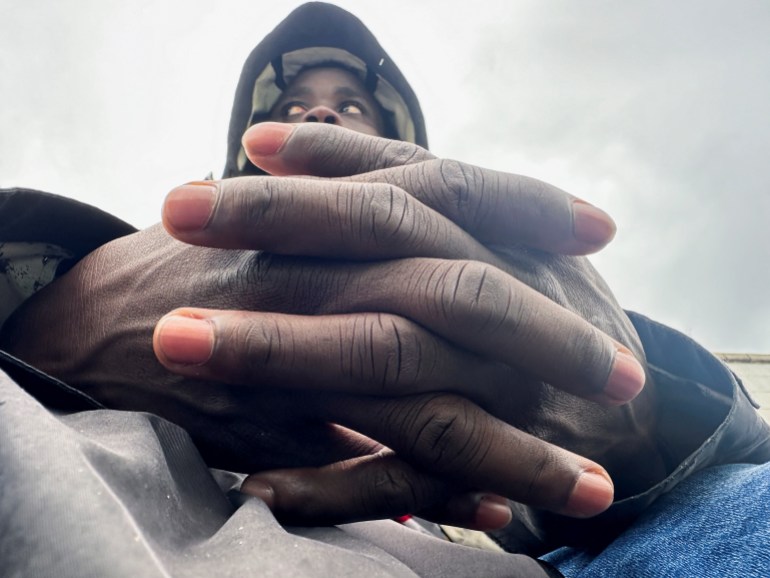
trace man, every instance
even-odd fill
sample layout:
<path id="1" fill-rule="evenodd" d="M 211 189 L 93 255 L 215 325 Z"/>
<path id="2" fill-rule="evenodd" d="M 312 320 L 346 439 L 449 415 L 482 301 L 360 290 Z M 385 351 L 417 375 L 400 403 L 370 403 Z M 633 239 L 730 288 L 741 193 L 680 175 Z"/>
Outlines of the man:
<path id="1" fill-rule="evenodd" d="M 19 309 L 4 329 L 5 347 L 111 407 L 150 409 L 187 427 L 209 462 L 240 470 L 323 465 L 343 458 L 347 467 L 260 475 L 249 486 L 288 519 L 335 520 L 401 513 L 406 505 L 471 525 L 481 508 L 462 499 L 466 489 L 492 490 L 539 508 L 517 511 L 518 526 L 498 537 L 510 546 L 522 536 L 515 529 L 544 530 L 573 537 L 590 527 L 597 542 L 687 473 L 671 471 L 731 412 L 708 448 L 692 454 L 700 466 L 726 459 L 715 449 L 731 445 L 734 459 L 760 459 L 767 451 L 767 433 L 756 419 L 747 423 L 751 431 L 736 432 L 731 415 L 751 416 L 748 404 L 725 370 L 700 353 L 692 357 L 695 374 L 726 398 L 719 404 L 696 394 L 692 406 L 712 409 L 690 434 L 657 439 L 671 429 L 672 415 L 655 416 L 679 391 L 659 392 L 653 381 L 629 406 L 605 409 L 562 393 L 532 377 L 611 405 L 634 399 L 642 382 L 626 350 L 568 311 L 526 289 L 509 271 L 585 316 L 643 356 L 634 329 L 585 262 L 502 248 L 504 259 L 488 250 L 446 217 L 488 243 L 581 253 L 606 243 L 613 231 L 605 218 L 542 184 L 433 160 L 424 150 L 318 127 L 257 126 L 249 132 L 242 152 L 243 106 L 232 120 L 239 135 L 227 166 L 248 173 L 247 156 L 273 173 L 351 176 L 350 182 L 267 179 L 187 186 L 172 193 L 165 207 L 165 223 L 183 241 L 233 248 L 260 248 L 291 255 L 376 260 L 355 264 L 196 248 L 170 242 L 158 227 L 104 246 Z M 284 533 L 254 499 L 234 514 L 176 429 L 159 420 L 126 413 L 75 413 L 58 420 L 12 388 L 8 431 L 23 431 L 18 447 L 65 454 L 49 462 L 70 485 L 57 502 L 49 487 L 40 487 L 41 524 L 32 516 L 6 516 L 8 533 L 16 545 L 11 568 L 48 569 L 52 560 L 29 558 L 20 520 L 28 524 L 26 536 L 54 536 L 52 551 L 70 567 L 111 574 L 161 572 L 201 574 L 259 568 L 269 573 L 303 575 L 306 562 L 314 575 L 406 572 L 405 564 L 422 575 L 543 573 L 531 559 L 455 549 L 385 523 Z M 606 464 L 623 497 L 598 524 L 571 529 L 564 518 L 543 517 L 542 508 L 570 515 L 594 515 L 608 506 L 607 477 L 600 465 L 516 432 L 486 412 Z M 333 26 L 361 27 L 354 19 L 329 7 L 310 5 L 286 20 L 283 29 L 334 30 Z M 319 114 L 318 107 L 284 101 L 269 106 L 270 114 L 324 123 L 352 112 L 351 102 Z M 156 351 L 167 366 L 195 380 L 165 374 L 152 358 L 148 336 L 159 315 L 178 305 L 257 310 L 262 314 L 218 313 L 187 309 L 165 318 L 156 329 Z M 50 378 L 29 373 L 18 379 L 52 405 L 64 406 L 80 393 L 52 388 Z M 657 363 L 676 336 L 636 319 Z M 73 525 L 72 543 L 61 540 L 63 512 L 74 503 L 89 513 Z M 300 84 L 330 66 L 314 67 L 296 76 L 276 97 L 317 88 Z M 383 400 L 343 394 L 286 393 L 281 386 L 385 394 Z M 32 484 L 41 465 L 32 462 L 9 468 L 14 482 Z M 543 216 L 511 232 L 511 207 Z M 80 546 L 91 539 L 114 553 L 112 566 Z M 373 442 L 329 423 L 348 426 L 396 450 L 382 454 Z M 410 361 L 432 360 L 428 371 L 403 371 Z M 429 392 L 450 389 L 476 400 L 486 411 L 459 397 Z M 36 446 L 24 423 L 44 424 Z M 389 492 L 359 493 L 385 487 L 394 479 L 407 482 Z M 413 134 L 420 134 L 421 119 L 411 106 Z M 352 72 L 333 68 L 336 86 Z M 250 115 L 256 122 L 262 113 L 255 96 Z M 136 540 L 122 540 L 121 526 L 134 533 Z M 383 118 L 371 125 L 379 135 L 387 124 Z M 396 333 L 399 356 L 393 358 L 392 334 Z M 507 194 L 514 187 L 526 192 L 519 199 Z M 332 363 L 348 351 L 351 363 Z M 114 541 L 100 529 L 116 527 Z M 304 18 L 315 26 L 296 26 Z"/>

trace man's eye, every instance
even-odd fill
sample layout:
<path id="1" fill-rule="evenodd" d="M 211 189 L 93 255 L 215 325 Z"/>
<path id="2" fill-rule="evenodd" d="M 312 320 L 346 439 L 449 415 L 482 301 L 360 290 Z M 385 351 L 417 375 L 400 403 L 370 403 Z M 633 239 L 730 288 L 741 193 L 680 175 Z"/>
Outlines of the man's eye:
<path id="1" fill-rule="evenodd" d="M 355 102 L 347 102 L 342 104 L 339 108 L 339 112 L 345 114 L 355 114 L 359 115 L 364 113 L 363 106 Z"/>
<path id="2" fill-rule="evenodd" d="M 287 117 L 294 116 L 302 114 L 308 110 L 304 105 L 297 103 L 289 103 L 283 107 L 283 115 Z"/>

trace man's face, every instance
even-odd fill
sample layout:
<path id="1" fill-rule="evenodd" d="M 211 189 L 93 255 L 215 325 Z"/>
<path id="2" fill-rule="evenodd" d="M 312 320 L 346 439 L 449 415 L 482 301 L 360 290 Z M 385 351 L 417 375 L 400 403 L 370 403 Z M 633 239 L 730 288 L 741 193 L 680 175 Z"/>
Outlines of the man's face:
<path id="1" fill-rule="evenodd" d="M 356 75 L 345 70 L 331 67 L 324 67 L 306 70 L 297 76 L 283 94 L 271 111 L 269 120 L 289 123 L 312 122 L 323 122 L 336 125 L 370 135 L 383 136 L 383 121 L 379 107 L 372 96 Z"/>

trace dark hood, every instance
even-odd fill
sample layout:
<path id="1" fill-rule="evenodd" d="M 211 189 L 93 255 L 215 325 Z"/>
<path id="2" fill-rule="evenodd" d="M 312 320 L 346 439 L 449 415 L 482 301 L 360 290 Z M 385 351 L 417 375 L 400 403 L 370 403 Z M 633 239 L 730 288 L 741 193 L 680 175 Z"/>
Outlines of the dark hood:
<path id="1" fill-rule="evenodd" d="M 427 148 L 427 139 L 423 117 L 418 100 L 405 78 L 372 34 L 357 17 L 333 5 L 312 1 L 297 8 L 257 45 L 245 62 L 237 88 L 229 126 L 227 158 L 223 178 L 246 174 L 262 174 L 245 157 L 241 145 L 241 137 L 248 127 L 264 120 L 286 86 L 298 71 L 305 66 L 333 61 L 355 70 L 383 108 L 399 138 Z"/>

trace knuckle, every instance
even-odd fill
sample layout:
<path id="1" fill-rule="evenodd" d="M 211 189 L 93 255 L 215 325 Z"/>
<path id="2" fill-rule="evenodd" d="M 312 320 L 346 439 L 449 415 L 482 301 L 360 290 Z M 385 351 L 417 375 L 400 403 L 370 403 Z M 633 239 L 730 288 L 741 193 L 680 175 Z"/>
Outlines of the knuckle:
<path id="1" fill-rule="evenodd" d="M 361 508 L 374 515 L 393 515 L 409 513 L 420 508 L 424 497 L 413 475 L 403 469 L 385 466 L 373 468 L 362 481 Z"/>
<path id="2" fill-rule="evenodd" d="M 516 247 L 496 246 L 494 250 L 497 255 L 503 259 L 511 274 L 523 283 L 557 303 L 566 307 L 572 308 L 569 289 L 571 285 L 580 286 L 584 285 L 584 279 L 574 271 L 577 258 L 538 252 L 524 251 Z"/>
<path id="3" fill-rule="evenodd" d="M 240 382 L 246 384 L 259 380 L 272 366 L 281 363 L 291 363 L 291 359 L 285 359 L 286 351 L 284 344 L 286 340 L 285 329 L 271 316 L 266 316 L 258 323 L 236 316 L 226 326 L 217 342 L 217 352 L 223 351 L 226 357 L 234 357 L 225 362 L 225 371 L 236 372 L 236 379 Z"/>
<path id="4" fill-rule="evenodd" d="M 574 377 L 575 383 L 588 384 L 590 390 L 603 391 L 612 368 L 615 346 L 599 330 L 587 323 L 579 323 L 566 337 L 568 346 L 564 357 L 577 360 L 577 366 L 574 370 Z"/>
<path id="5" fill-rule="evenodd" d="M 285 257 L 263 252 L 242 253 L 243 264 L 235 271 L 231 282 L 222 288 L 229 292 L 228 299 L 237 300 L 240 309 L 248 309 L 267 312 L 278 312 L 290 314 L 311 314 L 334 313 L 339 309 L 339 295 L 348 295 L 348 289 L 356 277 L 352 267 L 337 267 L 331 263 L 320 264 L 316 260 L 297 257 Z"/>
<path id="6" fill-rule="evenodd" d="M 552 503 L 566 502 L 570 489 L 574 485 L 575 477 L 570 484 L 568 480 L 555 478 L 554 474 L 563 460 L 559 457 L 554 449 L 548 446 L 544 446 L 541 451 L 532 451 L 526 460 L 527 467 L 519 470 L 526 474 L 525 480 L 522 487 L 520 500 L 527 503 L 539 503 L 543 502 Z M 563 498 L 552 494 L 561 492 L 565 494 Z"/>
<path id="7" fill-rule="evenodd" d="M 484 459 L 489 450 L 487 435 L 481 412 L 477 410 L 464 398 L 448 394 L 441 394 L 425 398 L 414 411 L 411 421 L 415 434 L 412 448 L 415 455 L 440 471 L 455 474 L 464 471 L 474 471 Z"/>
<path id="8" fill-rule="evenodd" d="M 327 199 L 325 210 L 325 218 L 330 230 L 335 231 L 341 243 L 357 247 L 369 233 L 363 225 L 361 217 L 367 209 L 368 195 L 362 194 L 362 190 L 353 188 L 343 181 L 329 181 L 322 183 L 316 183 L 326 188 L 330 187 L 333 189 Z"/>
<path id="9" fill-rule="evenodd" d="M 361 201 L 367 203 L 367 208 L 370 214 L 371 224 L 367 229 L 377 242 L 386 247 L 392 247 L 403 248 L 415 245 L 427 232 L 416 219 L 415 206 L 408 194 L 397 186 L 380 184 L 372 186 L 370 197 Z"/>
<path id="10" fill-rule="evenodd" d="M 528 238 L 539 247 L 548 247 L 556 239 L 565 239 L 571 237 L 572 219 L 571 198 L 567 193 L 540 180 L 520 175 L 496 173 L 502 194 L 500 200 L 505 214 L 511 215 L 513 224 L 521 237 Z"/>
<path id="11" fill-rule="evenodd" d="M 276 207 L 276 200 L 278 192 L 276 188 L 276 180 L 270 177 L 239 177 L 231 181 L 229 188 L 227 213 L 228 223 L 239 223 L 245 227 L 264 226 L 273 220 Z"/>
<path id="12" fill-rule="evenodd" d="M 321 481 L 319 476 L 310 474 L 308 470 L 304 470 L 305 479 L 292 478 L 289 484 L 279 476 L 277 481 L 272 487 L 277 488 L 274 495 L 274 512 L 287 521 L 299 524 L 322 523 L 333 519 L 338 512 L 330 512 L 330 503 L 334 504 L 333 500 L 329 500 L 319 485 Z M 280 485 L 282 481 L 284 486 Z"/>
<path id="13" fill-rule="evenodd" d="M 384 139 L 320 124 L 306 124 L 296 134 L 302 138 L 295 143 L 301 146 L 315 176 L 349 176 L 380 169 L 412 164 L 432 157 L 427 151 L 412 143 Z"/>
<path id="14" fill-rule="evenodd" d="M 480 168 L 453 160 L 442 159 L 433 163 L 432 168 L 440 185 L 442 196 L 445 200 L 443 205 L 452 211 L 452 220 L 461 225 L 473 222 L 478 218 L 479 209 L 485 205 L 483 198 L 484 172 Z"/>
<path id="15" fill-rule="evenodd" d="M 236 269 L 243 272 L 242 277 L 245 277 L 245 283 L 244 290 L 252 289 L 268 282 L 272 279 L 273 265 L 280 265 L 280 260 L 269 253 L 259 251 L 239 253 L 240 259 L 244 262 Z"/>
<path id="16" fill-rule="evenodd" d="M 415 441 L 416 447 L 420 453 L 428 454 L 436 462 L 443 460 L 447 450 L 451 450 L 457 443 L 463 434 L 464 424 L 461 417 L 450 405 L 443 401 L 439 402 L 435 399 L 424 406 L 418 420 L 421 424 L 418 435 Z"/>
<path id="17" fill-rule="evenodd" d="M 343 372 L 355 379 L 360 379 L 377 387 L 373 393 L 384 395 L 401 395 L 414 393 L 420 369 L 420 358 L 419 339 L 412 323 L 398 316 L 381 314 L 366 314 L 353 327 L 351 355 L 347 359 L 347 368 L 343 367 Z"/>
<path id="18" fill-rule="evenodd" d="M 451 264 L 442 289 L 442 297 L 447 303 L 445 310 L 449 323 L 474 332 L 495 332 L 504 327 L 508 333 L 520 331 L 522 320 L 527 313 L 520 294 L 510 282 L 509 278 L 503 273 L 490 265 L 473 261 L 459 261 Z"/>
<path id="19" fill-rule="evenodd" d="M 213 261 L 206 263 L 210 271 L 205 275 L 215 275 L 215 279 L 212 285 L 211 303 L 207 306 L 215 306 L 219 308 L 231 308 L 238 309 L 251 308 L 278 291 L 278 282 L 284 276 L 280 274 L 280 266 L 273 267 L 279 262 L 273 255 L 261 252 L 243 251 L 232 251 L 220 250 L 217 255 L 216 265 Z"/>
<path id="20" fill-rule="evenodd" d="M 413 164 L 425 159 L 429 153 L 417 145 L 403 141 L 397 140 L 371 139 L 369 152 L 373 162 L 370 170 Z"/>
<path id="21" fill-rule="evenodd" d="M 330 126 L 319 123 L 304 123 L 299 126 L 296 132 L 298 137 L 302 137 L 302 141 L 297 141 L 307 153 L 302 156 L 306 156 L 310 163 L 312 174 L 319 176 L 337 176 L 335 172 L 331 172 L 330 168 L 338 166 L 339 159 L 358 158 L 360 154 L 357 140 L 347 131 L 336 130 Z"/>

